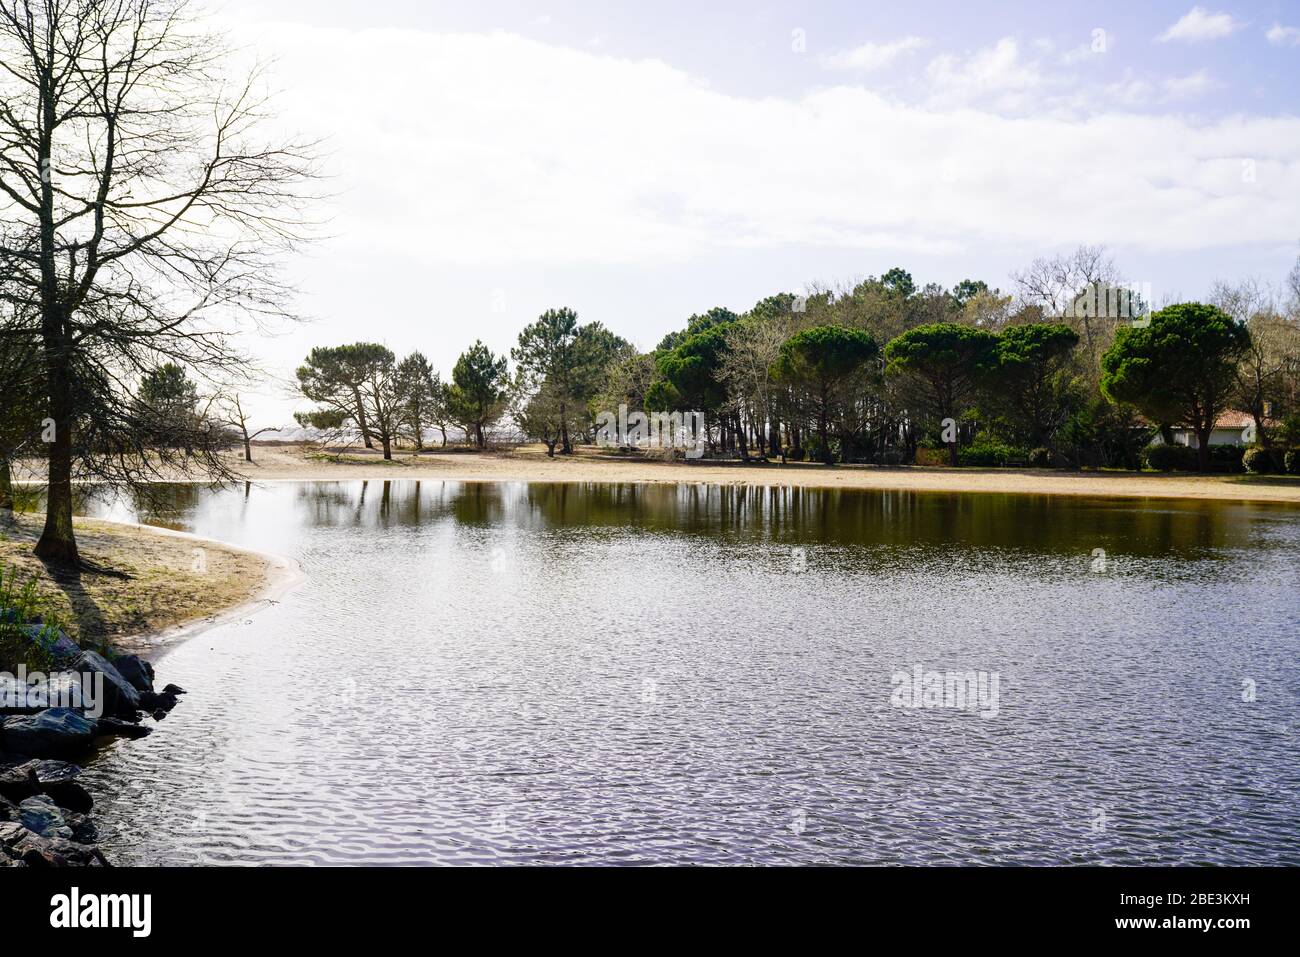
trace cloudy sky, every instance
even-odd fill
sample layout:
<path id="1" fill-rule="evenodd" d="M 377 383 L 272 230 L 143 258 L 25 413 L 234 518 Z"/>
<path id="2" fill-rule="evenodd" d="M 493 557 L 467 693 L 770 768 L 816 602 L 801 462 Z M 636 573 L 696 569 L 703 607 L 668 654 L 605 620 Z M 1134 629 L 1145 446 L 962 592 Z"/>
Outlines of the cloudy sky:
<path id="1" fill-rule="evenodd" d="M 497 351 L 508 349 L 520 327 L 548 307 L 568 305 L 648 348 L 692 313 L 720 304 L 739 311 L 774 292 L 853 280 L 902 264 L 921 282 L 979 278 L 1009 289 L 1009 274 L 1034 258 L 1088 243 L 1106 243 L 1130 280 L 1150 283 L 1156 301 L 1203 296 L 1216 278 L 1282 279 L 1300 248 L 1300 3 L 1179 3 L 773 2 L 546 3 L 406 0 L 229 0 L 220 13 L 237 42 L 272 59 L 282 125 L 327 140 L 330 236 L 289 267 L 312 324 L 251 344 L 267 370 L 285 377 L 312 345 L 367 339 L 425 352 L 445 374 L 463 347 L 480 337 Z M 295 403 L 268 387 L 254 404 L 265 425 L 287 420 Z"/>

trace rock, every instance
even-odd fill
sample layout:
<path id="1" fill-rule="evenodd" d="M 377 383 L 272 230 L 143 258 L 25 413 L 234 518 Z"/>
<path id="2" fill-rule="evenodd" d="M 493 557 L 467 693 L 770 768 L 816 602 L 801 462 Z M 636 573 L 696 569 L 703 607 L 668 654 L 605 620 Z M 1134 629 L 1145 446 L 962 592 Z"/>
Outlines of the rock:
<path id="1" fill-rule="evenodd" d="M 29 832 L 12 844 L 12 851 L 19 855 L 21 862 L 30 867 L 58 867 L 103 865 L 107 863 L 102 854 L 96 848 L 57 836 L 48 838 Z"/>
<path id="2" fill-rule="evenodd" d="M 187 693 L 184 689 L 174 684 L 168 683 L 163 690 L 163 694 L 169 694 L 174 696 L 183 695 Z"/>
<path id="3" fill-rule="evenodd" d="M 88 814 L 93 810 L 94 800 L 89 791 L 79 783 L 74 781 L 48 786 L 43 790 L 60 808 L 82 814 Z"/>
<path id="4" fill-rule="evenodd" d="M 15 675 L 6 672 L 0 674 L 0 717 L 11 715 L 33 714 L 49 705 L 39 693 L 35 693 L 26 680 L 20 682 Z"/>
<path id="5" fill-rule="evenodd" d="M 56 664 L 64 664 L 76 660 L 82 652 L 79 646 L 74 642 L 60 629 L 50 629 L 47 634 L 47 626 L 40 624 L 26 624 L 19 627 L 19 632 L 24 635 L 31 644 L 50 656 Z"/>
<path id="6" fill-rule="evenodd" d="M 161 721 L 167 717 L 168 711 L 164 709 L 160 708 L 153 712 L 152 716 L 155 721 Z"/>
<path id="7" fill-rule="evenodd" d="M 0 796 L 0 823 L 17 821 L 19 817 L 19 812 L 18 805 L 4 796 Z"/>
<path id="8" fill-rule="evenodd" d="M 80 776 L 82 770 L 78 765 L 63 761 L 51 759 L 32 759 L 19 766 L 15 770 L 25 775 L 30 774 L 35 776 L 39 785 L 45 787 L 54 784 L 69 782 Z"/>
<path id="9" fill-rule="evenodd" d="M 27 799 L 19 804 L 20 824 L 33 833 L 46 838 L 57 837 L 70 840 L 72 836 L 71 828 L 67 824 L 60 809 L 50 797 L 45 795 L 39 795 Z"/>
<path id="10" fill-rule="evenodd" d="M 35 715 L 6 717 L 0 725 L 0 742 L 6 751 L 29 757 L 65 757 L 75 755 L 88 748 L 96 734 L 97 722 L 70 709 L 53 707 Z"/>
<path id="11" fill-rule="evenodd" d="M 30 833 L 20 823 L 16 822 L 0 822 L 0 846 L 9 847 Z"/>
<path id="12" fill-rule="evenodd" d="M 93 699 L 94 689 L 93 675 L 89 676 L 83 686 L 83 675 L 67 670 L 65 661 L 64 669 L 45 673 L 36 668 L 19 681 L 15 675 L 0 674 L 0 715 L 33 714 L 52 707 L 93 708 L 95 704 Z"/>
<path id="13" fill-rule="evenodd" d="M 72 840 L 78 843 L 86 845 L 94 844 L 98 841 L 99 835 L 96 826 L 88 815 L 82 813 L 68 812 L 64 815 L 66 823 L 72 832 Z"/>
<path id="14" fill-rule="evenodd" d="M 151 734 L 153 729 L 147 726 L 136 723 L 132 723 L 115 718 L 100 718 L 97 723 L 98 727 L 97 732 L 98 736 L 117 736 L 135 739 L 141 738 Z"/>
<path id="15" fill-rule="evenodd" d="M 39 783 L 29 771 L 19 771 L 17 767 L 0 767 L 0 798 L 6 799 L 11 802 L 19 802 L 24 799 L 39 793 Z"/>
<path id="16" fill-rule="evenodd" d="M 56 760 L 32 760 L 17 769 L 35 776 L 41 793 L 47 795 L 61 808 L 80 813 L 89 813 L 93 808 L 93 798 L 87 790 L 75 780 L 81 774 L 81 768 L 76 765 Z"/>
<path id="17" fill-rule="evenodd" d="M 81 672 L 98 672 L 104 675 L 104 682 L 102 711 L 105 715 L 129 718 L 139 706 L 140 693 L 104 656 L 92 651 L 84 651 L 73 664 L 74 669 Z"/>
<path id="18" fill-rule="evenodd" d="M 153 685 L 154 670 L 151 664 L 135 655 L 123 655 L 113 660 L 113 665 L 124 678 L 139 692 L 153 692 Z"/>
<path id="19" fill-rule="evenodd" d="M 155 712 L 159 710 L 169 712 L 177 705 L 178 699 L 175 694 L 167 692 L 156 694 L 149 692 L 140 694 L 140 707 L 149 712 Z"/>

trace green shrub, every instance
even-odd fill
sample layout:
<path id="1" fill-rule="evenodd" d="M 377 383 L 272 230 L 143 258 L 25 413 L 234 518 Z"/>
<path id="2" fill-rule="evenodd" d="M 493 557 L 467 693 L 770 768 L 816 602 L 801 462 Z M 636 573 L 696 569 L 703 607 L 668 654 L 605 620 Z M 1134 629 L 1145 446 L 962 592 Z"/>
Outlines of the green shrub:
<path id="1" fill-rule="evenodd" d="M 1289 413 L 1283 420 L 1280 439 L 1284 444 L 1296 446 L 1300 444 L 1300 411 Z"/>
<path id="2" fill-rule="evenodd" d="M 1247 471 L 1253 474 L 1265 474 L 1274 471 L 1274 461 L 1270 450 L 1260 446 L 1253 446 L 1245 450 L 1242 459 L 1243 465 Z"/>
<path id="3" fill-rule="evenodd" d="M 1214 472 L 1240 473 L 1243 469 L 1243 454 L 1245 450 L 1241 446 L 1225 445 L 1210 446 L 1211 467 Z"/>
<path id="4" fill-rule="evenodd" d="M 1164 472 L 1179 471 L 1196 471 L 1198 464 L 1196 449 L 1177 444 L 1171 445 L 1162 443 L 1148 446 L 1142 451 L 1142 461 L 1143 467 L 1151 470 Z"/>
<path id="5" fill-rule="evenodd" d="M 16 569 L 0 567 L 0 670 L 13 671 L 20 664 L 25 664 L 31 670 L 49 670 L 54 663 L 47 649 L 52 647 L 63 624 L 37 590 L 37 581 L 35 577 L 20 583 Z M 25 624 L 38 624 L 44 627 L 35 641 L 22 630 Z"/>
<path id="6" fill-rule="evenodd" d="M 958 450 L 958 464 L 962 466 L 989 467 L 1006 467 L 1011 459 L 1026 459 L 1026 452 L 1022 449 L 1016 448 L 994 440 L 979 440 Z"/>
<path id="7" fill-rule="evenodd" d="M 1030 451 L 1028 457 L 1028 465 L 1033 468 L 1047 468 L 1051 467 L 1053 460 L 1051 450 L 1043 447 L 1039 447 Z"/>
<path id="8" fill-rule="evenodd" d="M 1287 474 L 1296 475 L 1300 475 L 1300 448 L 1294 448 L 1286 451 L 1284 455 L 1284 466 Z"/>
<path id="9" fill-rule="evenodd" d="M 791 461 L 803 461 L 806 457 L 807 453 L 805 448 L 801 447 L 787 447 L 785 450 L 785 457 Z"/>

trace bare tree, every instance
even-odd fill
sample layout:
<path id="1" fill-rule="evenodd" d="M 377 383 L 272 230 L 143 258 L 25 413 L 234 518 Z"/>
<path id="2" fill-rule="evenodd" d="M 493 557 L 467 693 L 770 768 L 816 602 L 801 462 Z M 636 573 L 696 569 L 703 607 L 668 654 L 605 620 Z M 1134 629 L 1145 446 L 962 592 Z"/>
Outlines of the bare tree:
<path id="1" fill-rule="evenodd" d="M 727 348 L 723 356 L 721 374 L 733 399 L 752 412 L 760 456 L 779 453 L 779 437 L 776 433 L 775 395 L 779 387 L 773 369 L 779 358 L 782 344 L 789 338 L 793 325 L 791 314 L 747 315 L 726 330 Z"/>
<path id="2" fill-rule="evenodd" d="M 1288 303 L 1288 310 L 1293 318 L 1300 319 L 1300 256 L 1298 256 L 1287 277 Z"/>
<path id="3" fill-rule="evenodd" d="M 1023 305 L 1040 307 L 1047 315 L 1076 318 L 1093 366 L 1113 335 L 1114 329 L 1100 330 L 1091 312 L 1069 309 L 1081 292 L 1088 288 L 1117 286 L 1124 282 L 1123 276 L 1104 246 L 1081 245 L 1072 254 L 1036 259 L 1025 270 L 1011 274 Z"/>
<path id="4" fill-rule="evenodd" d="M 306 217 L 316 166 L 311 143 L 267 144 L 257 133 L 268 112 L 259 70 L 230 85 L 221 72 L 230 52 L 183 0 L 0 0 L 0 295 L 32 310 L 44 362 L 43 391 L 55 432 L 49 445 L 47 519 L 35 553 L 48 561 L 79 562 L 72 524 L 72 482 L 89 477 L 131 483 L 154 477 L 164 465 L 226 477 L 230 473 L 218 454 L 223 430 L 202 422 L 161 458 L 148 449 L 127 397 L 143 372 L 169 360 L 214 379 L 242 364 L 231 338 L 244 324 L 287 315 L 287 289 L 273 278 L 275 261 L 310 232 Z"/>
<path id="5" fill-rule="evenodd" d="M 1251 415 L 1255 423 L 1255 433 L 1261 445 L 1270 446 L 1269 407 L 1284 389 L 1285 378 L 1300 356 L 1300 323 L 1279 313 L 1275 289 L 1254 279 L 1248 278 L 1236 283 L 1215 282 L 1209 300 L 1250 330 L 1250 345 L 1236 369 L 1235 405 L 1242 411 Z"/>
<path id="6" fill-rule="evenodd" d="M 251 442 L 264 433 L 277 431 L 279 427 L 271 426 L 262 428 L 250 433 L 249 428 L 249 416 L 242 407 L 241 395 L 236 393 L 231 396 L 222 396 L 219 402 L 219 406 L 223 414 L 223 420 L 227 424 L 238 430 L 243 442 L 244 454 L 244 460 L 250 463 L 254 462 L 251 453 Z"/>

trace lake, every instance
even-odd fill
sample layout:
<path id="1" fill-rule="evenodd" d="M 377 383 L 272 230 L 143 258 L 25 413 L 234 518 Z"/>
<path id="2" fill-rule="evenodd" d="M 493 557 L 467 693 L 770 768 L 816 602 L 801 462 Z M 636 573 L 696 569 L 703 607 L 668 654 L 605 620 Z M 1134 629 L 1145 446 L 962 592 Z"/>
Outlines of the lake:
<path id="1" fill-rule="evenodd" d="M 1300 864 L 1300 510 L 1241 504 L 696 486 L 497 484 L 395 481 L 271 484 L 218 490 L 169 485 L 156 502 L 94 502 L 91 512 L 141 520 L 296 558 L 307 578 L 276 605 L 202 633 L 164 655 L 158 676 L 191 692 L 147 740 L 112 743 L 86 771 L 107 855 L 118 863 L 235 864 Z"/>

